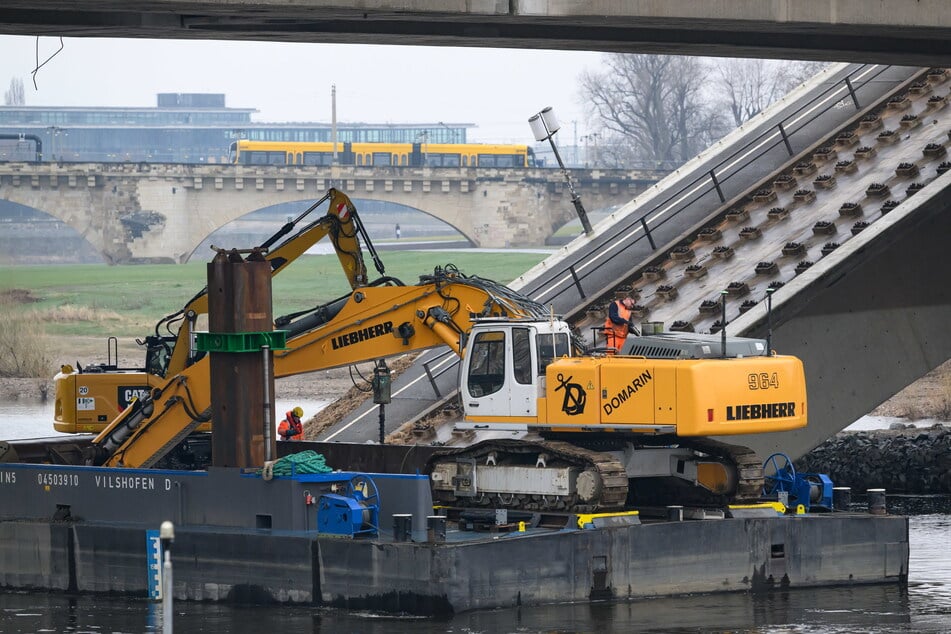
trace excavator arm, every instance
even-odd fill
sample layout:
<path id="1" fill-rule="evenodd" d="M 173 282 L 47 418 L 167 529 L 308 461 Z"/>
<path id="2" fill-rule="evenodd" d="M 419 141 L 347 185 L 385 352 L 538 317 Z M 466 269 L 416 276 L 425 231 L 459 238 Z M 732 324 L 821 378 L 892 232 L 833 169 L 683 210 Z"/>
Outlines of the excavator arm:
<path id="1" fill-rule="evenodd" d="M 333 188 L 296 218 L 286 224 L 258 248 L 267 250 L 266 259 L 272 268 L 272 278 L 284 270 L 314 245 L 329 236 L 348 282 L 353 290 L 367 284 L 367 271 L 361 248 L 361 239 L 367 244 L 380 275 L 384 273 L 383 266 L 366 234 L 353 202 L 343 193 Z M 176 334 L 174 344 L 169 353 L 168 365 L 162 372 L 162 376 L 172 376 L 182 371 L 192 362 L 190 346 L 197 318 L 208 312 L 207 288 L 203 288 L 179 311 L 163 318 L 155 327 L 157 337 L 164 325 L 184 320 Z M 315 210 L 329 199 L 329 209 L 325 215 L 310 223 L 272 249 L 273 245 L 289 234 Z"/>
<path id="2" fill-rule="evenodd" d="M 466 335 L 475 320 L 506 317 L 542 319 L 546 317 L 544 307 L 492 281 L 464 275 L 454 269 L 437 269 L 434 275 L 413 286 L 386 285 L 362 287 L 346 296 L 286 323 L 288 333 L 286 350 L 274 353 L 274 374 L 276 378 L 352 364 L 425 349 L 446 344 L 462 356 Z M 87 463 L 142 468 L 151 466 L 200 424 L 208 420 L 211 406 L 209 359 L 205 357 L 169 379 L 116 418 L 93 442 Z"/>
<path id="3" fill-rule="evenodd" d="M 92 366 L 78 372 L 67 365 L 56 377 L 56 399 L 55 428 L 64 432 L 100 431 L 104 424 L 130 403 L 133 395 L 144 393 L 162 384 L 166 378 L 178 375 L 202 356 L 193 349 L 192 342 L 200 317 L 208 312 L 207 288 L 203 288 L 179 310 L 158 320 L 153 335 L 138 343 L 147 346 L 145 370 L 121 369 L 111 364 Z M 329 237 L 351 288 L 355 289 L 367 285 L 367 271 L 360 242 L 365 244 L 381 276 L 385 272 L 353 204 L 346 195 L 335 189 L 330 189 L 324 196 L 284 226 L 258 248 L 264 250 L 274 276 L 285 269 L 319 241 Z M 312 222 L 307 220 L 312 213 L 329 200 L 329 208 L 326 214 Z"/>

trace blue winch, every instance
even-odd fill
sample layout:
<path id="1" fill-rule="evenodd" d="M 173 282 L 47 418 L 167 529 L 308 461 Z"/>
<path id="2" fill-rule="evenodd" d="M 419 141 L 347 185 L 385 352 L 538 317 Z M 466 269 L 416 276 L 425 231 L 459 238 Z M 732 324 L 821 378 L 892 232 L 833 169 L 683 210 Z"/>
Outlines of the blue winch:
<path id="1" fill-rule="evenodd" d="M 826 474 L 798 473 L 789 457 L 782 453 L 774 453 L 763 462 L 764 476 L 763 496 L 770 500 L 778 500 L 788 507 L 794 509 L 801 505 L 807 512 L 813 508 L 832 511 L 833 505 L 833 483 Z"/>
<path id="2" fill-rule="evenodd" d="M 343 493 L 327 493 L 320 496 L 317 503 L 317 527 L 319 532 L 336 535 L 353 536 L 360 534 L 377 534 L 379 526 L 380 496 L 375 483 L 368 475 L 356 474 L 345 483 L 340 483 Z"/>

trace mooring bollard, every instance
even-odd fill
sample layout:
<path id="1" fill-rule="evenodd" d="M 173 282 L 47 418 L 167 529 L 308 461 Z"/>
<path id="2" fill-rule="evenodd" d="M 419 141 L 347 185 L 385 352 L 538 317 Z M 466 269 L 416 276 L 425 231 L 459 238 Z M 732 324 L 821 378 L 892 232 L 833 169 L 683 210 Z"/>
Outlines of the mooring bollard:
<path id="1" fill-rule="evenodd" d="M 412 526 L 412 514 L 393 514 L 393 538 L 395 542 L 405 542 L 410 541 Z"/>
<path id="2" fill-rule="evenodd" d="M 876 515 L 883 515 L 887 514 L 886 499 L 886 489 L 867 489 L 868 507 L 868 513 Z"/>
<path id="3" fill-rule="evenodd" d="M 445 542 L 446 538 L 446 518 L 442 516 L 428 516 L 427 519 L 428 532 L 427 530 L 428 541 L 432 543 L 438 543 Z"/>
<path id="4" fill-rule="evenodd" d="M 676 505 L 667 506 L 667 517 L 668 521 L 682 522 L 684 518 L 684 510 L 683 506 Z"/>
<path id="5" fill-rule="evenodd" d="M 833 509 L 836 511 L 849 511 L 851 503 L 851 487 L 833 487 Z"/>

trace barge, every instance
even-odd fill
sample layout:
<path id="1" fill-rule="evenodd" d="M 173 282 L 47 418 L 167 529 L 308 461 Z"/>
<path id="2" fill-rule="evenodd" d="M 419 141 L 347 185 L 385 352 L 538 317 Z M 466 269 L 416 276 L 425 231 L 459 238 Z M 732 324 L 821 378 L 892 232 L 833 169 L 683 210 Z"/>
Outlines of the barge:
<path id="1" fill-rule="evenodd" d="M 157 588 L 156 531 L 164 520 L 176 524 L 173 550 L 175 599 L 248 603 L 284 602 L 421 615 L 442 615 L 476 609 L 729 591 L 747 592 L 841 584 L 905 584 L 908 571 L 908 526 L 906 517 L 842 512 L 781 515 L 768 508 L 736 510 L 706 519 L 649 518 L 629 513 L 586 517 L 575 514 L 475 519 L 433 507 L 428 477 L 414 473 L 432 448 L 285 442 L 281 450 L 321 450 L 331 465 L 400 465 L 410 473 L 349 471 L 268 476 L 255 470 L 227 468 L 187 471 L 10 463 L 0 465 L 0 585 L 6 589 L 147 596 Z"/>

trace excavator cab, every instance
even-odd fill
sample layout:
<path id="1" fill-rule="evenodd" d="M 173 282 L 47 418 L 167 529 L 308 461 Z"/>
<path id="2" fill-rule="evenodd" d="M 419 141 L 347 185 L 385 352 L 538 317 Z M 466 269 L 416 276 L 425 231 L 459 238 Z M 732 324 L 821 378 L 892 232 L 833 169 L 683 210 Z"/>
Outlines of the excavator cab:
<path id="1" fill-rule="evenodd" d="M 496 420 L 500 417 L 507 417 L 514 423 L 536 422 L 538 400 L 545 393 L 545 369 L 553 360 L 571 355 L 569 324 L 559 321 L 487 320 L 474 324 L 465 353 L 460 385 L 467 421 Z"/>

